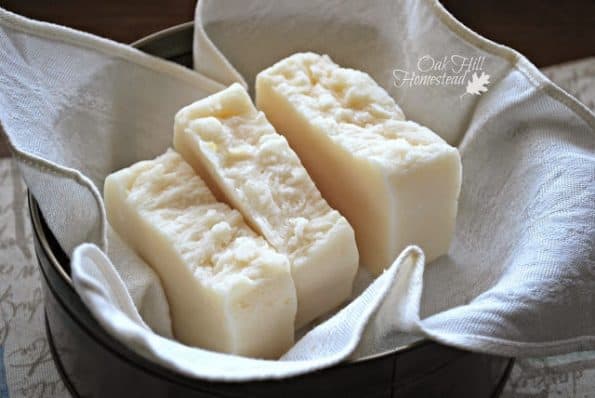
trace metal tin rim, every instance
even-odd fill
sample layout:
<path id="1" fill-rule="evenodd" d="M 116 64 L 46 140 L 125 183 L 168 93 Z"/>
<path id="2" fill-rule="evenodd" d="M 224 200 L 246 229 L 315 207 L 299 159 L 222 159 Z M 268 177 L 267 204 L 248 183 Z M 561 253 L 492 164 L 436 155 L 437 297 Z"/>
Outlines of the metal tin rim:
<path id="1" fill-rule="evenodd" d="M 66 272 L 56 257 L 49 243 L 42 225 L 40 210 L 36 204 L 32 194 L 28 191 L 28 200 L 32 222 L 33 229 L 39 240 L 41 246 L 48 258 L 52 266 L 69 287 L 74 290 L 74 286 L 71 277 Z M 189 29 L 193 29 L 194 22 L 190 21 L 155 32 L 132 43 L 131 45 L 142 50 L 142 47 L 150 44 L 155 41 L 176 33 Z M 347 363 L 361 363 L 373 360 L 400 352 L 412 349 L 431 342 L 425 338 L 409 343 L 404 344 L 394 348 L 370 355 L 352 360 L 348 360 Z"/>
<path id="2" fill-rule="evenodd" d="M 155 32 L 135 41 L 130 44 L 133 47 L 140 48 L 154 41 L 181 31 L 191 28 L 193 29 L 194 25 L 193 21 L 187 22 L 172 26 L 168 28 Z"/>

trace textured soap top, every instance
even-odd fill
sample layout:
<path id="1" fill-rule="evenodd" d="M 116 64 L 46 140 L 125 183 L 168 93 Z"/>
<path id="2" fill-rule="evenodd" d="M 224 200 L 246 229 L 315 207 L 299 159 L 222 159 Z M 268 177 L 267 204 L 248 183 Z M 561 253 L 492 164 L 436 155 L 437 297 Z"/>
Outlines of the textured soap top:
<path id="1" fill-rule="evenodd" d="M 312 124 L 317 126 L 336 143 L 357 158 L 379 164 L 386 168 L 396 171 L 442 154 L 446 151 L 457 150 L 448 145 L 444 140 L 430 130 L 411 121 L 405 121 L 403 112 L 386 91 L 381 87 L 366 73 L 352 69 L 339 67 L 328 56 L 311 53 L 297 53 L 279 62 L 259 74 L 258 79 L 266 79 L 269 84 L 295 106 Z"/>
<path id="2" fill-rule="evenodd" d="M 158 227 L 163 234 L 168 237 L 176 251 L 188 265 L 195 276 L 214 285 L 227 283 L 230 277 L 235 278 L 239 276 L 254 281 L 266 276 L 268 267 L 287 267 L 287 258 L 273 251 L 264 239 L 256 235 L 245 223 L 240 213 L 217 201 L 203 181 L 197 176 L 192 168 L 175 151 L 169 150 L 164 154 L 151 161 L 140 162 L 127 169 L 131 176 L 129 180 L 127 201 L 138 209 L 143 218 Z"/>
<path id="3" fill-rule="evenodd" d="M 259 227 L 263 229 L 264 234 L 274 247 L 281 249 L 291 256 L 303 255 L 314 242 L 323 238 L 342 217 L 338 212 L 329 207 L 303 167 L 298 157 L 290 148 L 285 138 L 277 133 L 267 120 L 263 113 L 256 110 L 244 90 L 239 86 L 233 86 L 226 90 L 224 104 L 216 101 L 217 97 L 211 101 L 211 112 L 217 113 L 219 109 L 227 111 L 218 113 L 221 117 L 203 117 L 183 122 L 185 115 L 183 110 L 177 117 L 177 122 L 199 138 L 202 151 L 215 166 L 221 178 L 235 188 L 235 194 L 239 196 L 241 202 L 248 203 Z M 229 103 L 236 104 L 234 109 Z"/>

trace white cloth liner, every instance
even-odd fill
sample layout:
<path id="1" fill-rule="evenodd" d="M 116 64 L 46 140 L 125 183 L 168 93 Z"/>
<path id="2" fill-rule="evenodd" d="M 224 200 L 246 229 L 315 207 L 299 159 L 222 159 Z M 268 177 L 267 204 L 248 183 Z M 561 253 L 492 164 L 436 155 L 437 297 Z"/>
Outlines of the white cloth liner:
<path id="1" fill-rule="evenodd" d="M 74 286 L 99 322 L 114 336 L 143 355 L 184 374 L 214 380 L 236 381 L 286 377 L 330 366 L 347 358 L 378 352 L 394 346 L 396 331 L 412 331 L 456 347 L 502 355 L 550 355 L 595 347 L 595 244 L 595 117 L 586 108 L 547 80 L 534 66 L 516 52 L 483 39 L 456 22 L 436 1 L 331 1 L 291 2 L 204 0 L 197 9 L 195 40 L 195 66 L 201 75 L 141 53 L 129 47 L 72 30 L 29 20 L 0 9 L 0 119 L 23 175 L 63 248 L 71 254 Z M 256 72 L 298 49 L 329 53 L 338 63 L 367 71 L 399 101 L 407 116 L 432 128 L 461 150 L 464 176 L 456 234 L 449 254 L 424 268 L 423 256 L 415 246 L 405 250 L 392 266 L 344 309 L 306 334 L 280 361 L 253 360 L 186 347 L 152 332 L 150 328 L 165 336 L 172 335 L 165 297 L 153 272 L 107 230 L 100 192 L 104 176 L 112 171 L 142 159 L 153 157 L 170 145 L 173 115 L 177 109 L 234 81 L 245 81 L 250 89 Z M 486 56 L 485 70 L 492 77 L 487 94 L 462 96 L 462 86 L 396 87 L 393 83 L 393 69 L 414 69 L 418 59 L 428 53 L 437 58 L 445 55 Z M 110 242 L 109 259 L 103 254 Z"/>

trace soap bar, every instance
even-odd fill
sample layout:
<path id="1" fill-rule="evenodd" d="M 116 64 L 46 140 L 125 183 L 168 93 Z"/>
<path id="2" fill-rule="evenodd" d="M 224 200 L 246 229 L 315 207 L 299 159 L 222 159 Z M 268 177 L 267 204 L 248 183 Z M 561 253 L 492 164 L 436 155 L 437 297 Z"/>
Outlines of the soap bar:
<path id="1" fill-rule="evenodd" d="M 108 219 L 114 229 L 159 275 L 170 306 L 174 336 L 182 343 L 212 350 L 246 356 L 264 358 L 277 358 L 292 346 L 294 337 L 294 320 L 297 308 L 297 301 L 287 256 L 278 252 L 246 225 L 240 213 L 217 201 L 206 185 L 180 155 L 171 149 L 153 160 L 142 161 L 108 176 L 105 181 L 104 196 Z"/>
<path id="2" fill-rule="evenodd" d="M 237 83 L 220 92 L 196 102 L 179 111 L 175 119 L 174 147 L 214 188 L 218 195 L 240 211 L 253 228 L 267 239 L 272 246 L 289 257 L 298 299 L 296 326 L 300 327 L 341 304 L 350 296 L 359 258 L 353 229 L 342 215 L 327 204 L 284 137 L 275 131 L 262 112 L 257 111 L 246 91 Z"/>
<path id="3" fill-rule="evenodd" d="M 299 53 L 282 60 L 257 75 L 256 82 L 256 103 L 277 130 L 285 136 L 299 157 L 327 201 L 347 218 L 354 228 L 362 265 L 377 275 L 390 265 L 401 251 L 409 244 L 418 244 L 424 251 L 428 262 L 448 252 L 454 228 L 462 174 L 460 156 L 457 149 L 448 145 L 442 138 L 430 130 L 411 121 L 406 121 L 402 111 L 386 91 L 368 75 L 360 71 L 340 67 L 328 57 L 312 53 Z"/>

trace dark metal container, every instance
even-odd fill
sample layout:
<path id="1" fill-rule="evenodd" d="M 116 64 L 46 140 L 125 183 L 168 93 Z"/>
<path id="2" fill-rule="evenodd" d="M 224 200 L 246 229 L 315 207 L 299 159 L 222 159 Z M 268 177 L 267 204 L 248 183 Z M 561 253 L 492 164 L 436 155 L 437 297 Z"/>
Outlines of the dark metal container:
<path id="1" fill-rule="evenodd" d="M 63 251 L 48 228 L 34 198 L 29 196 L 31 221 L 33 225 L 36 253 L 43 278 L 45 306 L 46 330 L 54 361 L 68 389 L 74 397 L 140 397 L 144 398 L 163 397 L 284 397 L 367 397 L 498 397 L 510 370 L 512 359 L 468 352 L 444 346 L 427 340 L 423 340 L 371 357 L 363 358 L 309 374 L 276 381 L 265 381 L 241 383 L 215 383 L 183 376 L 143 358 L 108 335 L 95 320 L 75 292 L 70 277 L 69 259 Z M 142 50 L 187 66 L 192 65 L 192 24 L 188 23 L 159 32 L 133 44 Z"/>

